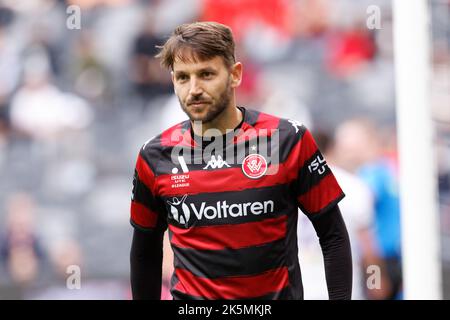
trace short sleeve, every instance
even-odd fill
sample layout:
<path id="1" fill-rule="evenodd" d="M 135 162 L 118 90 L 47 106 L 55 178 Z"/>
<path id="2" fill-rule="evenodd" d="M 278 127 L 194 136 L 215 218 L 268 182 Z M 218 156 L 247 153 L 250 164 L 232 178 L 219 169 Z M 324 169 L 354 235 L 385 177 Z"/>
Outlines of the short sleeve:
<path id="1" fill-rule="evenodd" d="M 345 195 L 331 170 L 327 164 L 314 139 L 309 130 L 303 127 L 305 133 L 301 136 L 299 158 L 299 170 L 296 183 L 296 195 L 299 207 L 305 214 L 310 215 L 321 213 L 326 211 L 338 203 Z"/>
<path id="2" fill-rule="evenodd" d="M 155 175 L 145 159 L 141 151 L 138 156 L 135 167 L 133 179 L 133 185 L 131 201 L 130 216 L 130 223 L 136 228 L 146 231 L 165 230 L 165 221 L 162 215 L 162 207 L 155 193 Z"/>

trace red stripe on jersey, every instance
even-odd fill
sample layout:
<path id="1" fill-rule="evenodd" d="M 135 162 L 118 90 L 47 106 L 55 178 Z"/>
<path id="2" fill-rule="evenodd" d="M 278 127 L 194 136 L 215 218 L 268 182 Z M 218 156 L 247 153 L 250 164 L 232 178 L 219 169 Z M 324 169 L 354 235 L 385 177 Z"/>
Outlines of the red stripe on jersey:
<path id="1" fill-rule="evenodd" d="M 181 123 L 178 124 L 164 131 L 161 135 L 161 145 L 164 146 L 171 146 L 176 145 L 182 141 L 183 137 L 182 127 Z"/>
<path id="2" fill-rule="evenodd" d="M 308 213 L 314 213 L 318 212 L 324 208 L 343 193 L 333 174 L 329 173 L 328 175 L 323 178 L 320 182 L 304 194 L 298 197 L 298 201 L 307 212 Z"/>
<path id="3" fill-rule="evenodd" d="M 156 226 L 158 216 L 156 212 L 154 212 L 138 202 L 132 201 L 131 204 L 131 217 L 132 221 L 136 223 L 138 225 L 147 228 L 151 228 Z"/>
<path id="4" fill-rule="evenodd" d="M 209 299 L 233 299 L 259 297 L 271 293 L 280 291 L 289 285 L 289 279 L 287 266 L 268 271 L 258 275 L 248 276 L 239 276 L 211 279 L 198 277 L 184 269 L 176 269 L 175 272 L 179 280 L 174 289 L 188 295 L 203 297 Z"/>
<path id="5" fill-rule="evenodd" d="M 298 158 L 297 158 L 299 162 L 299 169 L 303 166 L 306 161 L 312 157 L 314 153 L 318 150 L 318 148 L 309 130 L 306 130 L 301 140 L 300 139 L 301 144 L 300 149 L 301 147 L 301 153 L 299 153 Z"/>
<path id="6" fill-rule="evenodd" d="M 298 174 L 301 168 L 307 160 L 311 158 L 313 154 L 317 151 L 317 147 L 311 135 L 308 130 L 305 134 L 296 144 L 291 150 L 287 158 L 280 165 L 280 169 L 284 171 L 285 178 L 284 183 L 287 183 L 294 180 L 298 178 Z"/>
<path id="7" fill-rule="evenodd" d="M 241 168 L 229 168 L 221 170 L 213 170 L 215 171 L 203 170 L 191 171 L 185 174 L 190 177 L 184 178 L 183 185 L 175 185 L 176 180 L 172 180 L 172 175 L 162 175 L 157 177 L 159 186 L 158 191 L 160 195 L 169 197 L 172 196 L 177 196 L 181 194 L 197 194 L 211 192 L 216 192 L 239 191 L 252 188 L 259 188 L 271 186 L 279 184 L 283 184 L 287 182 L 286 176 L 282 174 L 268 174 L 277 172 L 280 166 L 269 166 L 267 173 L 261 179 L 251 179 L 245 176 Z"/>
<path id="8" fill-rule="evenodd" d="M 168 129 L 161 134 L 161 146 L 194 146 L 196 145 L 194 140 L 191 136 L 190 130 L 183 130 L 183 123 L 180 123 Z"/>
<path id="9" fill-rule="evenodd" d="M 139 153 L 136 164 L 136 170 L 138 174 L 139 180 L 144 183 L 149 190 L 154 194 L 155 194 L 155 176 L 153 172 L 147 163 L 142 157 Z"/>
<path id="10" fill-rule="evenodd" d="M 201 250 L 221 250 L 226 248 L 237 249 L 245 247 L 255 246 L 274 241 L 285 237 L 287 226 L 287 218 L 284 214 L 283 216 L 254 222 L 230 225 L 221 225 L 194 227 L 187 229 L 179 228 L 172 225 L 168 225 L 172 233 L 171 244 L 181 248 L 187 248 Z"/>
<path id="11" fill-rule="evenodd" d="M 263 113 L 260 113 L 255 124 L 252 126 L 249 124 L 244 122 L 242 126 L 238 131 L 234 139 L 234 144 L 242 143 L 248 141 L 257 137 L 261 138 L 266 137 L 270 137 L 274 133 L 275 133 L 278 128 L 280 119 Z"/>
<path id="12" fill-rule="evenodd" d="M 252 126 L 257 129 L 261 129 L 261 128 L 270 130 L 273 129 L 277 129 L 279 125 L 280 120 L 281 119 L 264 113 L 260 113 L 255 124 Z"/>
<path id="13" fill-rule="evenodd" d="M 244 132 L 250 128 L 252 128 L 252 127 L 249 123 L 245 122 L 243 122 L 239 130 L 243 130 Z"/>
<path id="14" fill-rule="evenodd" d="M 288 182 L 297 179 L 299 170 L 300 168 L 300 164 L 299 159 L 301 154 L 302 140 L 299 140 L 294 147 L 293 147 L 288 156 L 282 164 L 282 169 L 285 169 L 287 177 Z"/>

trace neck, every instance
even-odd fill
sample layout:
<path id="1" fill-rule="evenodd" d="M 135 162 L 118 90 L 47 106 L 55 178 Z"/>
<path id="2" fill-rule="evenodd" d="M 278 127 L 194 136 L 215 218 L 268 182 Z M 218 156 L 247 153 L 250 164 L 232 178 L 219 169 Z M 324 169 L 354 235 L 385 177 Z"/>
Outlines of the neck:
<path id="1" fill-rule="evenodd" d="M 191 122 L 194 133 L 199 136 L 212 136 L 222 134 L 220 135 L 226 134 L 227 130 L 231 130 L 238 126 L 242 120 L 243 116 L 242 112 L 237 108 L 233 99 L 233 103 L 228 106 L 221 114 L 211 121 L 206 123 L 198 122 Z M 206 132 L 211 129 L 215 129 L 208 132 Z"/>

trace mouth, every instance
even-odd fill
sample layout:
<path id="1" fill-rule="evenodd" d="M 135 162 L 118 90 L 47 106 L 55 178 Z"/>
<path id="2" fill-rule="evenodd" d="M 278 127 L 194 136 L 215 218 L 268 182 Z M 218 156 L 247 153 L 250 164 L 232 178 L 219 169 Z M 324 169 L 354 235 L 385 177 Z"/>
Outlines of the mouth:
<path id="1" fill-rule="evenodd" d="M 193 102 L 188 104 L 188 106 L 200 106 L 204 105 L 209 104 L 209 102 L 203 101 L 199 101 L 197 102 Z"/>

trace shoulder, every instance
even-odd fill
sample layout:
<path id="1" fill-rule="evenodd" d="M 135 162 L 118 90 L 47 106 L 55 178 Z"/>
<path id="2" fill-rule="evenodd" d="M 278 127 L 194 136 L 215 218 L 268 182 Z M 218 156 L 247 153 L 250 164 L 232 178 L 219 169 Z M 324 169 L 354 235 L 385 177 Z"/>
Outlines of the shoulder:
<path id="1" fill-rule="evenodd" d="M 250 119 L 254 119 L 254 124 L 251 124 L 258 130 L 262 129 L 266 129 L 271 130 L 271 129 L 278 130 L 281 136 L 289 138 L 298 139 L 302 137 L 308 130 L 306 126 L 302 123 L 301 119 L 292 119 L 284 118 L 273 115 L 267 113 L 261 112 L 254 110 L 248 110 Z"/>
<path id="2" fill-rule="evenodd" d="M 160 157 L 162 153 L 169 151 L 175 146 L 181 142 L 182 142 L 185 134 L 189 128 L 189 120 L 186 120 L 175 125 L 165 130 L 159 134 L 147 140 L 141 147 L 139 152 L 139 156 L 143 158 L 151 167 L 156 166 L 156 162 Z"/>
<path id="3" fill-rule="evenodd" d="M 250 111 L 249 118 L 254 119 L 254 123 L 249 123 L 257 132 L 258 137 L 266 135 L 271 137 L 271 150 L 274 152 L 278 152 L 279 161 L 282 162 L 286 161 L 292 155 L 294 158 L 298 154 L 299 150 L 303 148 L 304 144 L 307 148 L 311 143 L 313 139 L 308 139 L 308 129 L 298 120 L 284 118 L 262 112 L 254 111 Z"/>

